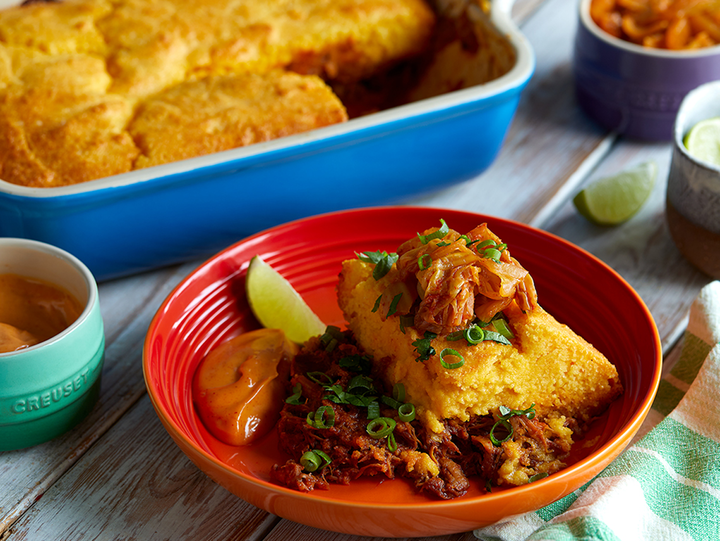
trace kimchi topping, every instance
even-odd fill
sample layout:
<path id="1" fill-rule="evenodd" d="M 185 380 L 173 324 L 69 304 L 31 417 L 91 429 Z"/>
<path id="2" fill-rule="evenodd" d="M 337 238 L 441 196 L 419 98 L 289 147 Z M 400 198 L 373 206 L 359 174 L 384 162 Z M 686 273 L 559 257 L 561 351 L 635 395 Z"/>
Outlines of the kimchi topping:
<path id="1" fill-rule="evenodd" d="M 429 229 L 400 245 L 396 254 L 366 252 L 360 256 L 362 260 L 375 264 L 373 276 L 376 280 L 386 277 L 387 286 L 374 309 L 384 317 L 412 315 L 412 326 L 420 333 L 428 332 L 443 335 L 467 331 L 475 321 L 489 323 L 514 301 L 524 311 L 533 310 L 537 305 L 537 295 L 531 275 L 512 257 L 506 244 L 483 224 L 463 235 L 452 229 L 441 219 L 441 227 Z M 499 322 L 494 331 L 507 339 L 513 335 L 505 322 Z"/>

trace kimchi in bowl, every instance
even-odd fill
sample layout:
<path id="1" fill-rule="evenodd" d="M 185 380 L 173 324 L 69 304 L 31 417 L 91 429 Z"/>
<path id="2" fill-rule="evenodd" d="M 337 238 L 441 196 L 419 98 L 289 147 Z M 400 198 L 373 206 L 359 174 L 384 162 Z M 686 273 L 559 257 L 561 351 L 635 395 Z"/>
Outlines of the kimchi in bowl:
<path id="1" fill-rule="evenodd" d="M 644 46 L 612 35 L 600 27 L 591 16 L 591 0 L 579 0 L 578 25 L 574 46 L 573 67 L 577 100 L 584 112 L 604 128 L 640 140 L 670 141 L 676 114 L 685 95 L 701 84 L 720 79 L 720 46 L 675 50 Z"/>

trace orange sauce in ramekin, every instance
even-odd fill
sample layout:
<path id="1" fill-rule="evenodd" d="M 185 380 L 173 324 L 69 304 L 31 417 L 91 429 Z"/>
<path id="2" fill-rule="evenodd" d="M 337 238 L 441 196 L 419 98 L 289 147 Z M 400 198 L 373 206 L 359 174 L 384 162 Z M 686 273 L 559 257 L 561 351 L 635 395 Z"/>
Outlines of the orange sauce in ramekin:
<path id="1" fill-rule="evenodd" d="M 15 274 L 0 274 L 0 354 L 21 350 L 46 340 L 60 333 L 77 320 L 83 310 L 82 304 L 72 295 L 60 286 L 38 279 L 25 277 Z"/>

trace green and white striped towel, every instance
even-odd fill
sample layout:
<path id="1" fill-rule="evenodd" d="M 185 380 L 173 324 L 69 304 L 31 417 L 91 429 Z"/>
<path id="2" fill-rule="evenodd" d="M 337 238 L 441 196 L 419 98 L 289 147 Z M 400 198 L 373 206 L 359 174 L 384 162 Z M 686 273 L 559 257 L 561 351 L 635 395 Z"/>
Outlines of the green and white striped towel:
<path id="1" fill-rule="evenodd" d="M 475 531 L 475 536 L 484 541 L 508 541 L 613 540 L 644 541 L 720 540 L 720 282 L 715 281 L 705 287 L 693 303 L 680 357 L 672 371 L 663 379 L 643 429 L 649 432 L 630 447 L 593 480 L 575 492 L 543 509 Z"/>

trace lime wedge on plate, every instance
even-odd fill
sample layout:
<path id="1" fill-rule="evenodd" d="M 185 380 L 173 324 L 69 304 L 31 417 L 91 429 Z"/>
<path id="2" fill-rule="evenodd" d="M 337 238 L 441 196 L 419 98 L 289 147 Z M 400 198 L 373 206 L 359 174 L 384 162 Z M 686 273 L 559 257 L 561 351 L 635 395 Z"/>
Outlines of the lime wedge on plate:
<path id="1" fill-rule="evenodd" d="M 251 261 L 246 275 L 246 289 L 249 305 L 254 315 L 264 327 L 281 329 L 291 341 L 298 343 L 303 343 L 311 337 L 325 332 L 326 326 L 287 280 L 258 256 L 254 256 Z"/>
<path id="2" fill-rule="evenodd" d="M 715 117 L 701 121 L 692 127 L 683 140 L 685 146 L 690 154 L 697 159 L 702 160 L 720 167 L 720 117 Z"/>
<path id="3" fill-rule="evenodd" d="M 626 221 L 638 212 L 650 195 L 654 186 L 657 173 L 657 166 L 655 162 L 649 161 L 612 176 L 599 179 L 589 184 L 574 197 L 573 202 L 580 214 L 593 223 L 604 226 L 617 225 Z"/>

